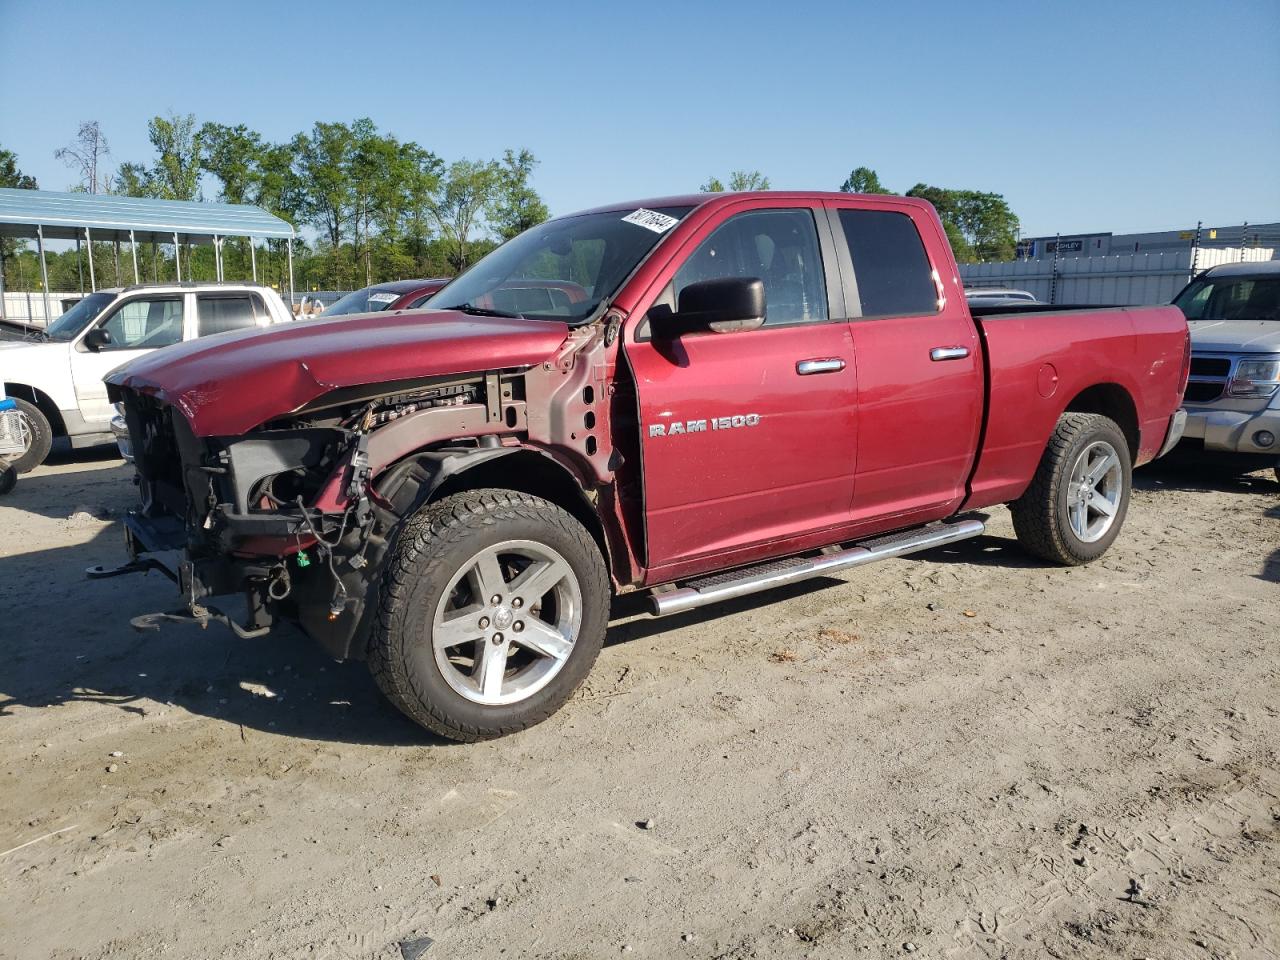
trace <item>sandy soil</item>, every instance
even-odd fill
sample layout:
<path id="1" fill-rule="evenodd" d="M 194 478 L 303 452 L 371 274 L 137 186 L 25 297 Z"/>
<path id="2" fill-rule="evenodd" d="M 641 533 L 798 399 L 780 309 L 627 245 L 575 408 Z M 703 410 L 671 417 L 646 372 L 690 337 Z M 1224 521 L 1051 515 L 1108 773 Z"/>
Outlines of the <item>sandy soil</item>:
<path id="1" fill-rule="evenodd" d="M 1046 568 L 1019 553 L 1004 509 L 981 540 L 660 624 L 623 607 L 589 683 L 555 719 L 520 736 L 471 747 L 434 742 L 383 703 L 361 664 L 335 664 L 293 631 L 257 643 L 181 626 L 140 636 L 128 617 L 173 606 L 171 586 L 157 577 L 85 582 L 85 566 L 122 560 L 118 518 L 134 498 L 127 469 L 104 455 L 74 455 L 24 478 L 0 508 L 0 958 L 396 958 L 404 941 L 431 936 L 430 957 L 1025 957 L 1261 958 L 1280 953 L 1280 486 L 1266 474 L 1238 480 L 1143 470 L 1124 534 L 1107 558 L 1083 569 Z M 110 510 L 108 518 L 69 517 L 79 505 Z"/>

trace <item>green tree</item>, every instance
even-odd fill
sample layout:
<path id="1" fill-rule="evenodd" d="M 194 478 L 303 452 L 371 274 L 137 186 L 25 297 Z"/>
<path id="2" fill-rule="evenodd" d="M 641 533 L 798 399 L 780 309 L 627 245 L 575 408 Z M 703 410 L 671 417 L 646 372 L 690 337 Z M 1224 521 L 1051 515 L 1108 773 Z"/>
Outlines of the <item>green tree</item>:
<path id="1" fill-rule="evenodd" d="M 171 114 L 167 117 L 155 116 L 148 124 L 149 138 L 158 155 L 156 163 L 149 173 L 150 189 L 153 195 L 161 199 L 182 200 L 194 200 L 198 197 L 201 169 L 200 162 L 203 149 L 203 131 L 196 128 L 194 114 L 182 115 Z"/>
<path id="2" fill-rule="evenodd" d="M 9 150 L 0 148 L 0 187 L 15 189 L 39 189 L 34 177 L 24 173 L 18 168 L 16 154 Z"/>
<path id="3" fill-rule="evenodd" d="M 444 164 L 438 156 L 414 143 L 405 144 L 404 157 L 409 166 L 406 183 L 405 205 L 401 213 L 401 228 L 404 238 L 405 251 L 414 264 L 413 272 L 429 276 L 440 272 L 445 264 L 440 258 L 433 256 L 434 251 L 430 243 L 433 231 L 435 198 L 440 188 Z"/>
<path id="4" fill-rule="evenodd" d="M 1010 260 L 1015 257 L 1019 221 L 1001 194 L 941 188 L 921 183 L 914 186 L 906 195 L 927 200 L 936 208 L 958 259 L 962 262 Z"/>
<path id="5" fill-rule="evenodd" d="M 472 161 L 464 159 L 452 162 L 448 167 L 432 200 L 432 212 L 440 231 L 448 245 L 449 264 L 458 272 L 470 264 L 472 234 L 480 227 L 482 214 L 494 201 L 501 175 L 500 165 L 493 161 Z"/>
<path id="6" fill-rule="evenodd" d="M 539 163 L 530 151 L 522 148 L 518 153 L 508 148 L 499 166 L 496 194 L 489 215 L 489 219 L 496 233 L 505 241 L 546 220 L 549 214 L 548 208 L 536 191 L 530 186 L 529 181 L 533 170 Z"/>
<path id="7" fill-rule="evenodd" d="M 253 203 L 258 193 L 263 176 L 262 165 L 267 146 L 260 135 L 241 124 L 234 127 L 206 121 L 199 130 L 201 152 L 199 158 L 200 169 L 212 175 L 219 182 L 219 200 L 235 204 Z"/>
<path id="8" fill-rule="evenodd" d="M 16 155 L 11 151 L 0 147 L 0 187 L 15 189 L 39 189 L 34 177 L 24 173 L 18 168 Z M 4 280 L 0 286 L 9 287 L 10 283 L 8 263 L 19 254 L 25 245 L 19 241 L 0 238 L 0 280 Z M 23 276 L 22 264 L 19 259 L 17 263 L 20 282 L 26 280 Z M 0 302 L 0 315 L 3 315 L 3 304 Z"/>
<path id="9" fill-rule="evenodd" d="M 297 199 L 302 220 L 320 229 L 331 248 L 339 248 L 354 208 L 354 193 L 349 174 L 355 139 L 350 127 L 344 123 L 315 122 L 309 135 L 301 132 L 293 138 L 290 147 L 294 157 L 294 172 L 297 179 Z"/>
<path id="10" fill-rule="evenodd" d="M 894 193 L 882 185 L 875 170 L 864 166 L 861 166 L 852 170 L 850 174 L 839 188 L 841 192 L 863 194 L 880 194 L 889 195 Z"/>
<path id="11" fill-rule="evenodd" d="M 112 193 L 133 197 L 148 197 L 153 196 L 152 190 L 151 173 L 143 164 L 134 162 L 125 162 L 119 167 L 112 186 Z"/>
<path id="12" fill-rule="evenodd" d="M 757 170 L 747 171 L 740 170 L 731 172 L 727 186 L 717 177 L 713 176 L 699 188 L 701 192 L 746 191 L 762 191 L 770 189 L 770 179 Z"/>

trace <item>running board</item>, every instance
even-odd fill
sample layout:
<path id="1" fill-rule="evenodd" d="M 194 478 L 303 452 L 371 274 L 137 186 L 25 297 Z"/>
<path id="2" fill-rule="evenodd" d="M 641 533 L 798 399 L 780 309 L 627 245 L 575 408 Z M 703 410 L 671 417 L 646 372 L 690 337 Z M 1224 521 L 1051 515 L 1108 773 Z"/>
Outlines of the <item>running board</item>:
<path id="1" fill-rule="evenodd" d="M 651 612 L 656 616 L 666 616 L 808 579 L 832 574 L 870 563 L 923 551 L 981 535 L 986 528 L 982 520 L 966 519 L 888 535 L 866 541 L 847 549 L 810 558 L 794 558 L 712 576 L 690 582 L 686 587 L 650 594 Z"/>

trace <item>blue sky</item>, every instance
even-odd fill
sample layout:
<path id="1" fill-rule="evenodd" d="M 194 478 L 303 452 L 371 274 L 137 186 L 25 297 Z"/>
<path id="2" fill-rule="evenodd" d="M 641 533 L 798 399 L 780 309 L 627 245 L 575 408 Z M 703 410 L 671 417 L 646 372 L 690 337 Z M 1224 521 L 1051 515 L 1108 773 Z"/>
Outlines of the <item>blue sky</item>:
<path id="1" fill-rule="evenodd" d="M 318 121 L 364 117 L 447 158 L 499 156 L 505 147 L 529 147 L 542 162 L 534 182 L 556 214 L 613 200 L 695 190 L 708 176 L 742 168 L 762 170 L 777 188 L 835 189 L 858 164 L 874 167 L 888 187 L 902 191 L 918 182 L 1003 192 L 1029 234 L 1094 230 L 1130 231 L 1280 219 L 1280 0 L 1248 2 L 868 3 L 806 2 L 448 3 L 121 0 L 111 3 L 0 0 L 0 140 L 47 189 L 66 189 L 75 176 L 52 156 L 84 119 L 100 120 L 116 161 L 151 159 L 145 120 L 170 110 L 231 124 L 241 122 L 281 141 Z"/>

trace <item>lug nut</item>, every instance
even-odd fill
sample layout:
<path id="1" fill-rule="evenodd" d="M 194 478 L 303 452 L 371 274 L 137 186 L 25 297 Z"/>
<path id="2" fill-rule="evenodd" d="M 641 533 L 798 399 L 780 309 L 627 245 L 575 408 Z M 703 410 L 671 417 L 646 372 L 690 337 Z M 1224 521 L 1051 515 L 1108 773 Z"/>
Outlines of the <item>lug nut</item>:
<path id="1" fill-rule="evenodd" d="M 517 597 L 512 600 L 512 606 L 516 608 L 521 607 L 523 602 L 522 598 Z"/>
<path id="2" fill-rule="evenodd" d="M 480 617 L 478 626 L 482 629 L 486 629 L 489 625 L 490 621 L 488 617 Z"/>
<path id="3" fill-rule="evenodd" d="M 491 598 L 491 602 L 494 606 L 500 604 L 501 600 L 500 595 L 495 595 Z"/>
<path id="4" fill-rule="evenodd" d="M 516 632 L 520 632 L 524 629 L 524 625 L 522 621 L 517 620 L 513 625 L 512 629 Z"/>
<path id="5" fill-rule="evenodd" d="M 495 645 L 501 644 L 503 641 L 503 635 L 500 633 L 495 633 L 492 638 L 492 643 Z"/>

